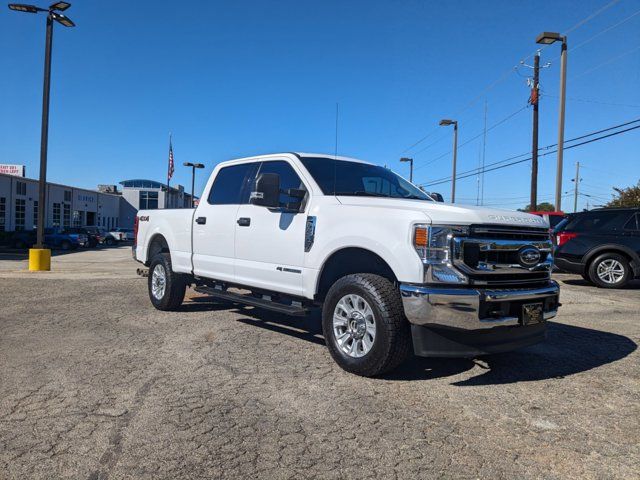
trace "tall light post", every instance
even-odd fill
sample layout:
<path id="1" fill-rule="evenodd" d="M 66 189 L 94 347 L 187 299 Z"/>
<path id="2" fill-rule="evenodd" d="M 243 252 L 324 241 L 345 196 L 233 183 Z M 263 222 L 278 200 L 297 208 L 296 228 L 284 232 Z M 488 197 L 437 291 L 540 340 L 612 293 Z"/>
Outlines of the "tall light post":
<path id="1" fill-rule="evenodd" d="M 50 270 L 50 250 L 44 248 L 44 223 L 46 208 L 46 181 L 49 115 L 52 37 L 53 33 L 53 20 L 66 27 L 74 27 L 75 25 L 69 18 L 59 12 L 64 11 L 72 5 L 66 2 L 56 2 L 46 9 L 31 5 L 21 4 L 8 4 L 9 9 L 26 13 L 47 12 L 43 92 L 43 101 L 41 131 L 40 168 L 37 225 L 37 239 L 35 249 L 30 249 L 29 260 L 29 270 Z"/>
<path id="2" fill-rule="evenodd" d="M 451 203 L 455 203 L 456 172 L 457 156 L 457 148 L 458 126 L 458 121 L 448 119 L 444 119 L 439 122 L 439 126 L 448 126 L 453 125 L 454 129 L 453 144 L 453 149 L 452 182 L 451 199 Z"/>
<path id="3" fill-rule="evenodd" d="M 196 206 L 195 205 L 194 185 L 195 183 L 195 170 L 204 168 L 205 166 L 204 164 L 198 163 L 185 162 L 184 161 L 183 166 L 190 167 L 192 167 L 192 178 L 191 187 L 192 207 Z"/>
<path id="4" fill-rule="evenodd" d="M 562 42 L 561 49 L 560 83 L 559 96 L 559 114 L 558 135 L 557 158 L 556 188 L 555 197 L 555 207 L 556 211 L 561 211 L 562 187 L 563 159 L 564 135 L 565 116 L 566 94 L 566 80 L 567 58 L 567 37 L 558 33 L 550 32 L 542 32 L 536 39 L 536 43 L 548 45 L 558 41 Z"/>
<path id="5" fill-rule="evenodd" d="M 402 157 L 401 159 L 400 157 L 400 162 L 408 162 L 410 165 L 410 175 L 409 179 L 412 184 L 413 180 L 413 158 Z"/>

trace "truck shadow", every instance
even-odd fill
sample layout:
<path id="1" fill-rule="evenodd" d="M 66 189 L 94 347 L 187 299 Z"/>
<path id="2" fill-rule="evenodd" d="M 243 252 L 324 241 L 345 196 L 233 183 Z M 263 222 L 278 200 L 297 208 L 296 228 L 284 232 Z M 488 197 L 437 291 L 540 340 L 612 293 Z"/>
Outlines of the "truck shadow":
<path id="1" fill-rule="evenodd" d="M 451 383 L 457 386 L 498 385 L 527 381 L 558 379 L 605 365 L 620 360 L 636 350 L 637 344 L 625 336 L 603 331 L 552 322 L 548 322 L 547 338 L 545 342 L 513 352 L 484 356 L 477 359 L 434 359 L 415 357 L 384 378 L 391 380 L 414 380 L 440 378 L 462 373 L 477 366 L 484 370 L 479 374 L 467 379 Z"/>
<path id="2" fill-rule="evenodd" d="M 494 385 L 562 378 L 599 367 L 622 359 L 637 350 L 637 344 L 625 336 L 604 331 L 553 322 L 548 322 L 547 341 L 513 352 L 484 356 L 477 359 L 456 359 L 412 357 L 397 369 L 380 378 L 389 381 L 429 380 L 459 375 L 476 367 L 482 368 L 482 373 L 467 379 L 453 382 L 457 386 Z M 257 308 L 213 302 L 202 299 L 191 306 L 184 304 L 184 309 L 211 310 L 231 309 L 243 315 L 238 321 L 245 324 L 290 336 L 297 339 L 324 346 L 325 342 L 322 333 L 320 312 L 316 311 L 305 317 L 292 317 Z"/>

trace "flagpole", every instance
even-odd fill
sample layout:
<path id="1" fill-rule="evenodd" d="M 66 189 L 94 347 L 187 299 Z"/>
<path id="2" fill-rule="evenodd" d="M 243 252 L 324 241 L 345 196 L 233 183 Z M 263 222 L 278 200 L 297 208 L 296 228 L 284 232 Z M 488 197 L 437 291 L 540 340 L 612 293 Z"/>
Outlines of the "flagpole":
<path id="1" fill-rule="evenodd" d="M 165 195 L 164 208 L 167 209 L 168 207 L 168 201 L 170 193 L 170 162 L 168 162 L 167 169 L 167 190 Z M 170 131 L 169 138 L 169 155 L 171 155 L 172 147 L 172 134 Z"/>

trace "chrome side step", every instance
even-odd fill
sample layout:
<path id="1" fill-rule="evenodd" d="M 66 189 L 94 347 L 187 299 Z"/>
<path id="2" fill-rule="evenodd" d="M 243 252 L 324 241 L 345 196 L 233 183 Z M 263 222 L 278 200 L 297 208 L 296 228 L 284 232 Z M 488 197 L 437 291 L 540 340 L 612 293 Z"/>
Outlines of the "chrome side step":
<path id="1" fill-rule="evenodd" d="M 194 290 L 212 297 L 219 300 L 262 308 L 281 313 L 294 316 L 303 316 L 307 315 L 308 311 L 300 302 L 294 302 L 290 305 L 279 303 L 270 299 L 270 296 L 264 295 L 266 298 L 259 298 L 245 294 L 238 294 L 217 288 L 205 286 L 196 286 Z"/>

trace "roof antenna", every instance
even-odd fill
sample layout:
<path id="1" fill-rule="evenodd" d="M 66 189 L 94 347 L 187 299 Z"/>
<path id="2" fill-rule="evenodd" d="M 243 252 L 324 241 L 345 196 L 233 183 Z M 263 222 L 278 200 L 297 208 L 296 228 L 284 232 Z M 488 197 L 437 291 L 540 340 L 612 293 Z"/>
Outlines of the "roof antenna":
<path id="1" fill-rule="evenodd" d="M 336 102 L 335 121 L 335 137 L 334 160 L 334 177 L 333 181 L 334 193 L 334 197 L 336 194 L 337 170 L 337 164 L 338 142 L 338 134 L 339 108 L 339 104 L 340 103 Z"/>

